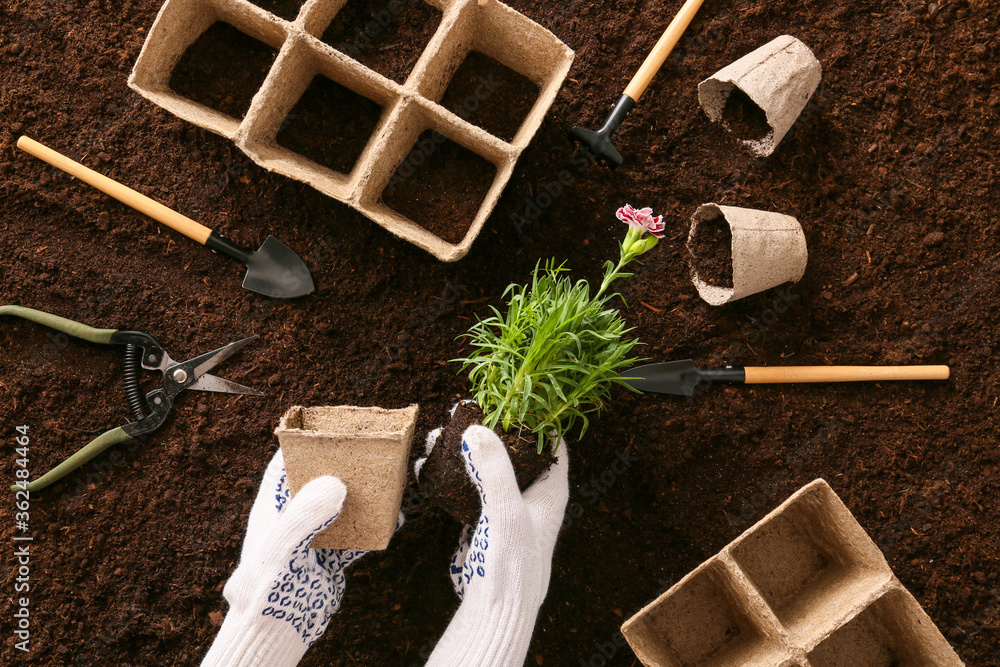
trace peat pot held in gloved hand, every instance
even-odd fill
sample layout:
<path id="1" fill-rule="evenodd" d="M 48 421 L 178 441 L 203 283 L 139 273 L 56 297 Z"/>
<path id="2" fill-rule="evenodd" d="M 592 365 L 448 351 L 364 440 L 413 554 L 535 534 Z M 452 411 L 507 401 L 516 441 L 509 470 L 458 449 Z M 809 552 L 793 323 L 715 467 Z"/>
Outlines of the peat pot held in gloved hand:
<path id="1" fill-rule="evenodd" d="M 335 477 L 325 476 L 312 480 L 291 498 L 282 452 L 279 448 L 268 467 L 250 515 L 239 565 L 225 586 L 224 595 L 230 608 L 202 667 L 291 667 L 297 664 L 310 646 L 321 636 L 334 614 L 339 610 L 345 589 L 345 568 L 368 552 L 361 551 L 309 548 L 313 538 L 339 518 L 348 491 L 343 482 Z M 400 514 L 397 526 L 403 521 Z"/>
<path id="2" fill-rule="evenodd" d="M 568 453 L 564 442 L 559 444 L 550 465 L 525 492 L 519 489 L 505 443 L 491 430 L 480 425 L 471 425 L 461 434 L 461 449 L 466 476 L 473 482 L 481 509 L 474 527 L 468 524 L 461 535 L 459 547 L 449 567 L 454 587 L 462 602 L 427 663 L 429 667 L 516 667 L 524 663 L 540 606 L 545 598 L 551 574 L 552 557 L 568 499 Z M 419 476 L 425 460 L 421 459 L 416 466 Z M 428 436 L 428 447 L 433 446 L 434 437 Z"/>
<path id="3" fill-rule="evenodd" d="M 406 481 L 410 449 L 419 406 L 412 405 L 402 409 L 346 406 L 292 407 L 286 412 L 276 431 L 286 466 L 288 485 L 294 495 L 312 479 L 326 475 L 337 477 L 347 486 L 349 493 L 343 507 L 340 520 L 317 536 L 312 545 L 317 548 L 363 550 L 385 550 L 395 530 Z"/>

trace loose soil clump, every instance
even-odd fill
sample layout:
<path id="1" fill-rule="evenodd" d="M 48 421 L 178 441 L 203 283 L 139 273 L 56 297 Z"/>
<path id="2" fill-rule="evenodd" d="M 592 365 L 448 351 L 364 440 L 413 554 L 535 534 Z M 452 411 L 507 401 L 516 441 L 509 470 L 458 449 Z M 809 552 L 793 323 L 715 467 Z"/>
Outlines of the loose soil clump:
<path id="1" fill-rule="evenodd" d="M 398 0 L 388 3 L 382 1 L 360 0 L 348 0 L 347 4 L 337 13 L 329 27 L 324 31 L 321 40 L 375 71 L 399 83 L 404 82 L 439 26 L 442 18 L 441 11 L 421 0 Z"/>
<path id="2" fill-rule="evenodd" d="M 477 51 L 472 51 L 465 59 L 454 75 L 441 101 L 441 105 L 467 121 L 507 141 L 512 140 L 537 99 L 540 89 L 533 81 L 499 62 Z"/>
<path id="3" fill-rule="evenodd" d="M 317 75 L 287 117 L 277 136 L 277 143 L 335 171 L 349 173 L 362 153 L 378 123 L 382 112 L 382 107 L 377 103 L 321 75 Z"/>
<path id="4" fill-rule="evenodd" d="M 446 242 L 457 243 L 463 239 L 491 185 L 497 168 L 484 158 L 432 130 L 426 130 L 418 138 L 413 149 L 400 164 L 382 195 L 382 202 L 432 232 Z"/>
<path id="5" fill-rule="evenodd" d="M 745 92 L 738 88 L 734 88 L 727 99 L 723 111 L 722 119 L 728 129 L 740 139 L 751 141 L 763 139 L 771 130 L 764 110 L 753 101 Z"/>
<path id="6" fill-rule="evenodd" d="M 480 408 L 472 403 L 460 403 L 450 421 L 443 429 L 431 453 L 421 470 L 421 496 L 429 499 L 431 504 L 442 508 L 462 524 L 476 525 L 481 511 L 480 498 L 467 473 L 462 446 L 463 434 L 469 426 L 482 423 L 484 416 Z M 554 462 L 552 455 L 545 452 L 537 453 L 537 439 L 533 434 L 505 433 L 500 429 L 495 430 L 507 447 L 514 469 L 519 488 L 523 491 Z"/>
<path id="7" fill-rule="evenodd" d="M 720 215 L 705 221 L 700 221 L 693 236 L 688 243 L 688 250 L 693 259 L 692 265 L 697 276 L 704 282 L 714 286 L 729 288 L 733 286 L 732 232 L 724 217 Z"/>
<path id="8" fill-rule="evenodd" d="M 238 119 L 243 119 L 253 99 L 263 83 L 278 54 L 277 50 L 245 34 L 227 23 L 219 21 L 215 23 L 193 43 L 181 58 L 173 72 L 169 84 L 170 88 L 180 95 Z"/>

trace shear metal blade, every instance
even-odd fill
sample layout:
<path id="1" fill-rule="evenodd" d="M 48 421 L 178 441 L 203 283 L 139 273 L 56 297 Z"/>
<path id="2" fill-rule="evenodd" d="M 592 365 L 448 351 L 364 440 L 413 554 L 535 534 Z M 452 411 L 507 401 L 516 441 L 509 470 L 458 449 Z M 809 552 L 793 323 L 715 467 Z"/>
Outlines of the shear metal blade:
<path id="1" fill-rule="evenodd" d="M 258 391 L 231 381 L 209 374 L 208 371 L 228 359 L 258 337 L 252 336 L 242 340 L 232 343 L 179 364 L 173 365 L 164 370 L 165 375 L 177 383 L 172 385 L 172 396 L 178 392 L 187 389 L 215 392 L 250 395 L 263 395 Z"/>
<path id="2" fill-rule="evenodd" d="M 255 335 L 230 344 L 213 351 L 198 356 L 184 363 L 184 366 L 189 367 L 194 377 L 199 379 L 216 366 L 228 359 L 258 337 Z"/>
<path id="3" fill-rule="evenodd" d="M 264 394 L 256 390 L 211 374 L 205 374 L 192 384 L 187 387 L 188 390 L 193 390 L 211 392 L 263 396 Z"/>

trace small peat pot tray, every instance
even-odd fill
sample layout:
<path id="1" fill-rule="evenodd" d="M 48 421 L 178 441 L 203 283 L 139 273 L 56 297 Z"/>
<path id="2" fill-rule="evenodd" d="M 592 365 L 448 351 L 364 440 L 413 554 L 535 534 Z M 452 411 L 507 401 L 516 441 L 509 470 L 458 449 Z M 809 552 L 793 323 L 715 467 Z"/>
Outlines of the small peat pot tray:
<path id="1" fill-rule="evenodd" d="M 711 666 L 832 667 L 840 665 L 912 665 L 959 666 L 963 664 L 922 608 L 892 573 L 881 552 L 826 482 L 818 479 L 799 490 L 791 498 L 623 624 L 623 634 L 643 664 L 652 667 Z"/>
<path id="2" fill-rule="evenodd" d="M 325 475 L 339 477 L 347 488 L 347 495 L 340 515 L 334 523 L 313 540 L 311 547 L 360 550 L 381 550 L 386 548 L 395 530 L 407 474 L 408 458 L 415 428 L 418 406 L 414 405 L 407 408 L 392 410 L 346 406 L 332 407 L 291 407 L 284 416 L 275 432 L 282 448 L 289 487 L 293 495 L 312 479 Z"/>
<path id="3" fill-rule="evenodd" d="M 542 122 L 572 64 L 575 53 L 550 32 L 497 0 L 394 0 L 383 4 L 362 0 L 167 0 L 155 21 L 129 79 L 129 85 L 145 97 L 180 118 L 228 138 L 260 166 L 305 183 L 354 208 L 384 228 L 447 262 L 466 255 L 511 177 L 516 162 Z"/>

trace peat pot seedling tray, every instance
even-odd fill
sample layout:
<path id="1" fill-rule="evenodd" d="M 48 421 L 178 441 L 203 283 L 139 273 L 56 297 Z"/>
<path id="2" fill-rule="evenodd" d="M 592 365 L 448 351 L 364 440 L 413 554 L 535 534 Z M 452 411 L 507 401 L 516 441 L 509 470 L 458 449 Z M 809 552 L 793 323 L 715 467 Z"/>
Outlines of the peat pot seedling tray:
<path id="1" fill-rule="evenodd" d="M 874 667 L 917 666 L 957 667 L 963 664 L 922 608 L 892 573 L 881 552 L 826 482 L 818 479 L 796 492 L 791 498 L 623 624 L 622 632 L 643 664 L 656 667 L 707 666 L 829 667 L 869 665 Z"/>
<path id="2" fill-rule="evenodd" d="M 153 25 L 128 83 L 145 97 L 180 118 L 228 138 L 260 166 L 305 183 L 354 208 L 389 231 L 448 262 L 466 255 L 512 174 L 516 162 L 542 122 L 572 64 L 574 53 L 550 32 L 497 0 L 392 0 L 358 12 L 362 0 L 306 0 L 292 20 L 293 6 L 282 3 L 282 18 L 247 0 L 167 0 Z M 393 35 L 393 24 L 416 12 L 414 20 L 430 33 L 428 16 L 440 14 L 439 24 L 408 73 L 386 71 L 370 57 L 374 41 Z M 491 106 L 521 117 L 498 126 L 483 121 L 482 109 Z M 523 108 L 511 112 L 511 91 L 526 89 L 535 95 Z M 485 61 L 494 68 L 479 77 L 469 69 Z M 220 80 L 221 63 L 234 63 L 228 80 Z M 359 26 L 347 27 L 347 15 L 365 18 Z M 492 134 L 475 123 L 491 126 Z"/>

